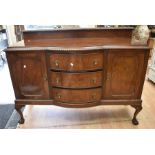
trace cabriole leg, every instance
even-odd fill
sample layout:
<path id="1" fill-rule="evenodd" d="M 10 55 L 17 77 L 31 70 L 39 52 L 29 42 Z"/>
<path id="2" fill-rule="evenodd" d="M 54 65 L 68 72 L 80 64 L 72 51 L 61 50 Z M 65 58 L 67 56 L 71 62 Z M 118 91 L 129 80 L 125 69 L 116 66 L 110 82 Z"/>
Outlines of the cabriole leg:
<path id="1" fill-rule="evenodd" d="M 136 117 L 137 117 L 138 113 L 142 110 L 142 106 L 140 105 L 131 105 L 134 109 L 135 107 L 135 112 L 133 117 L 132 122 L 134 125 L 138 125 L 139 123 Z"/>
<path id="2" fill-rule="evenodd" d="M 20 124 L 24 124 L 25 121 L 23 115 L 22 111 L 21 110 L 23 106 L 24 108 L 24 105 L 15 105 L 15 108 L 18 113 L 20 117 L 20 119 L 18 123 Z"/>

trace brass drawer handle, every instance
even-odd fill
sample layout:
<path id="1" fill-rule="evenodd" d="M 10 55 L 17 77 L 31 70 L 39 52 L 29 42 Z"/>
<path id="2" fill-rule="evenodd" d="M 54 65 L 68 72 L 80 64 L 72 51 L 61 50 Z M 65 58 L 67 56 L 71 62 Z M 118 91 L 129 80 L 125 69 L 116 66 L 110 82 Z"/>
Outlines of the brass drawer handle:
<path id="1" fill-rule="evenodd" d="M 107 80 L 110 80 L 111 76 L 110 73 L 107 73 Z"/>
<path id="2" fill-rule="evenodd" d="M 56 94 L 56 97 L 59 99 L 61 99 L 62 95 L 60 94 Z"/>
<path id="3" fill-rule="evenodd" d="M 98 61 L 97 60 L 93 60 L 93 64 L 94 66 L 98 64 Z"/>
<path id="4" fill-rule="evenodd" d="M 59 61 L 57 59 L 55 62 L 55 66 L 58 67 L 59 67 Z"/>
<path id="5" fill-rule="evenodd" d="M 70 65 L 72 67 L 75 65 L 71 62 Z"/>
<path id="6" fill-rule="evenodd" d="M 43 79 L 45 80 L 43 81 L 47 81 L 48 77 L 47 79 L 47 75 L 44 75 Z"/>
<path id="7" fill-rule="evenodd" d="M 91 79 L 91 81 L 94 85 L 97 81 L 96 79 Z"/>
<path id="8" fill-rule="evenodd" d="M 93 100 L 96 98 L 96 94 L 92 94 L 91 97 Z"/>
<path id="9" fill-rule="evenodd" d="M 56 80 L 57 85 L 58 84 L 59 84 L 60 81 L 58 77 Z"/>

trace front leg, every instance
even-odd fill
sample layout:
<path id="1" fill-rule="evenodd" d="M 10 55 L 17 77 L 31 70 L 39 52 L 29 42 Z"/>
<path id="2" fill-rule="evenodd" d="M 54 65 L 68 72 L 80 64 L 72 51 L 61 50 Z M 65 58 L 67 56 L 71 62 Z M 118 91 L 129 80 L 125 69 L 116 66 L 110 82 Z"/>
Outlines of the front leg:
<path id="1" fill-rule="evenodd" d="M 138 125 L 139 123 L 136 117 L 137 117 L 138 113 L 142 110 L 142 105 L 131 105 L 134 109 L 135 107 L 135 112 L 133 117 L 132 122 L 134 125 Z"/>
<path id="2" fill-rule="evenodd" d="M 22 111 L 21 110 L 23 106 L 24 108 L 24 105 L 15 105 L 15 108 L 19 115 L 20 115 L 20 119 L 18 123 L 20 124 L 24 124 L 25 121 L 23 115 Z"/>

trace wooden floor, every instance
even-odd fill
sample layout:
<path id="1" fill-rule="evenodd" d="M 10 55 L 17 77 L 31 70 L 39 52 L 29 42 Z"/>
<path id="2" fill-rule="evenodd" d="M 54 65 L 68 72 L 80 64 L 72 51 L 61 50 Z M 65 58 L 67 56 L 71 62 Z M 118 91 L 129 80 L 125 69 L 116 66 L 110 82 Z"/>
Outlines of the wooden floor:
<path id="1" fill-rule="evenodd" d="M 155 84 L 146 80 L 144 85 L 143 96 L 142 94 L 143 104 L 143 110 L 139 113 L 138 118 L 140 124 L 137 126 L 132 125 L 131 121 L 134 111 L 133 107 L 127 106 L 101 106 L 89 108 L 81 109 L 71 109 L 53 106 L 27 106 L 25 110 L 24 109 L 25 123 L 24 125 L 18 125 L 18 129 L 27 128 L 72 128 L 89 129 L 93 128 L 97 129 L 104 128 L 134 128 L 132 129 L 141 128 L 155 128 Z"/>

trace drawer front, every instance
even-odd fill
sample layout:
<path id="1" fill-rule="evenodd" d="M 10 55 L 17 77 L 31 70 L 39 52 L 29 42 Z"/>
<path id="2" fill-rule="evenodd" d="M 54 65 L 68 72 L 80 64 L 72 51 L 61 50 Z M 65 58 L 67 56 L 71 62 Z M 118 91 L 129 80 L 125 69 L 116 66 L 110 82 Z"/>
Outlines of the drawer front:
<path id="1" fill-rule="evenodd" d="M 50 68 L 56 70 L 61 70 L 72 71 L 89 70 L 102 69 L 103 65 L 103 54 L 101 53 L 91 53 L 87 54 L 51 54 L 50 57 Z"/>
<path id="2" fill-rule="evenodd" d="M 50 79 L 50 84 L 53 86 L 67 88 L 88 88 L 102 86 L 102 71 L 97 71 L 99 72 L 95 72 L 79 73 L 72 73 L 56 72 L 51 72 Z"/>
<path id="3" fill-rule="evenodd" d="M 101 98 L 101 88 L 94 89 L 90 89 L 76 90 L 65 89 L 53 88 L 51 91 L 52 95 L 54 100 L 58 102 L 62 102 L 67 103 L 65 102 L 72 103 L 81 103 L 81 102 L 85 103 L 92 102 L 96 102 L 100 100 Z"/>

